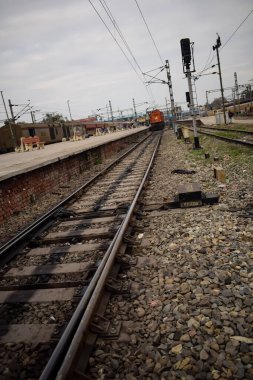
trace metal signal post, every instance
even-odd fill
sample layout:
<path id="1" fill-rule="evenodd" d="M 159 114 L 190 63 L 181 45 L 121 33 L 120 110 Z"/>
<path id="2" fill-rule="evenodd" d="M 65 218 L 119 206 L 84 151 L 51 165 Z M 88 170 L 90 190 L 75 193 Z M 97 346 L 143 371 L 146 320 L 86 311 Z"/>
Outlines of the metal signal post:
<path id="1" fill-rule="evenodd" d="M 190 108 L 190 112 L 192 117 L 193 128 L 194 134 L 194 147 L 195 149 L 199 149 L 200 147 L 196 123 L 196 117 L 194 107 L 194 103 L 192 85 L 192 79 L 191 72 L 195 72 L 194 58 L 193 61 L 193 69 L 192 71 L 190 67 L 191 65 L 191 60 L 193 56 L 192 49 L 192 44 L 191 44 L 189 39 L 187 37 L 186 39 L 182 39 L 180 40 L 182 56 L 183 70 L 183 71 L 186 75 L 188 81 L 189 95 L 190 100 L 189 104 Z"/>

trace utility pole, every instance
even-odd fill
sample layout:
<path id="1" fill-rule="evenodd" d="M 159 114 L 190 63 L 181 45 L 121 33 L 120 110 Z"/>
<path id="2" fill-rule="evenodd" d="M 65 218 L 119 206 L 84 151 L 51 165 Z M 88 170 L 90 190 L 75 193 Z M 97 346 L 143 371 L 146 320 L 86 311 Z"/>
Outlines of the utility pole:
<path id="1" fill-rule="evenodd" d="M 31 115 L 32 123 L 34 123 L 35 125 L 36 121 L 35 116 L 35 111 L 31 111 L 30 113 Z"/>
<path id="2" fill-rule="evenodd" d="M 236 110 L 235 95 L 235 89 L 232 88 L 232 94 L 233 104 L 233 108 L 234 114 L 236 114 Z"/>
<path id="3" fill-rule="evenodd" d="M 219 52 L 219 48 L 221 45 L 220 37 L 217 33 L 218 36 L 216 41 L 216 45 L 213 46 L 213 51 L 216 50 L 217 56 L 218 68 L 219 72 L 220 84 L 222 100 L 222 104 L 224 119 L 224 123 L 227 124 L 226 117 L 225 105 L 224 98 L 224 91 L 222 81 L 221 69 L 220 64 Z"/>
<path id="4" fill-rule="evenodd" d="M 1 95 L 2 99 L 6 114 L 7 118 L 8 122 L 9 120 L 9 116 L 7 110 L 7 109 L 4 98 L 3 93 L 3 91 L 1 91 Z"/>
<path id="5" fill-rule="evenodd" d="M 69 105 L 70 101 L 71 100 L 67 100 L 67 103 L 70 117 L 71 121 L 73 120 L 70 108 L 70 103 Z"/>
<path id="6" fill-rule="evenodd" d="M 172 122 L 172 126 L 175 133 L 177 132 L 177 127 L 175 121 L 176 121 L 175 112 L 175 108 L 173 92 L 172 85 L 171 76 L 170 71 L 169 62 L 167 59 L 165 62 L 165 66 L 167 74 L 168 84 L 169 88 L 170 100 L 171 104 Z"/>
<path id="7" fill-rule="evenodd" d="M 109 99 L 109 105 L 111 116 L 112 122 L 114 122 L 113 114 L 112 109 L 111 102 Z"/>
<path id="8" fill-rule="evenodd" d="M 208 91 L 206 91 L 206 100 L 207 108 L 209 108 L 208 94 Z"/>
<path id="9" fill-rule="evenodd" d="M 252 107 L 252 95 L 251 84 L 250 84 L 247 86 L 249 91 L 250 97 L 251 109 Z"/>
<path id="10" fill-rule="evenodd" d="M 165 98 L 166 107 L 167 115 L 167 119 L 169 122 L 169 114 L 168 101 L 166 97 Z"/>
<path id="11" fill-rule="evenodd" d="M 191 71 L 190 67 L 191 65 L 191 60 L 193 57 L 192 44 L 194 43 L 190 43 L 190 38 L 185 38 L 187 39 L 182 39 L 180 40 L 182 56 L 183 70 L 183 71 L 186 75 L 188 81 L 189 95 L 190 100 L 189 104 L 190 108 L 190 112 L 192 117 L 194 136 L 194 147 L 195 149 L 199 149 L 200 147 L 196 123 L 196 117 L 194 109 L 194 103 L 192 87 L 192 81 L 191 72 L 196 72 L 195 71 L 194 58 L 193 61 L 193 70 Z"/>
<path id="12" fill-rule="evenodd" d="M 239 113 L 240 107 L 239 108 L 240 103 L 239 94 L 239 89 L 237 77 L 237 73 L 235 71 L 234 73 L 235 89 L 236 101 L 238 106 L 237 111 L 237 113 Z"/>
<path id="13" fill-rule="evenodd" d="M 10 99 L 8 99 L 9 109 L 10 107 L 11 117 L 13 118 L 9 119 L 8 117 L 9 126 L 10 126 L 11 137 L 13 141 L 14 146 L 16 147 L 17 145 L 16 138 L 14 134 L 14 132 L 12 126 L 12 122 L 15 126 L 15 119 L 13 111 L 13 104 L 12 104 Z M 6 109 L 6 113 L 7 115 L 7 111 Z"/>
<path id="14" fill-rule="evenodd" d="M 235 87 L 236 95 L 238 101 L 239 99 L 239 90 L 237 77 L 237 73 L 235 71 L 234 73 Z"/>
<path id="15" fill-rule="evenodd" d="M 135 118 L 136 120 L 137 118 L 137 114 L 136 109 L 135 100 L 133 97 L 133 107 Z"/>
<path id="16" fill-rule="evenodd" d="M 9 106 L 11 114 L 13 124 L 14 122 L 15 124 L 15 119 L 13 111 L 13 104 L 12 104 L 10 99 L 8 99 Z"/>
<path id="17" fill-rule="evenodd" d="M 7 109 L 4 98 L 3 93 L 3 91 L 1 91 L 1 95 L 3 103 L 5 110 L 8 123 L 10 130 L 11 136 L 14 146 L 16 146 L 16 141 L 13 130 L 10 118 L 9 117 Z"/>

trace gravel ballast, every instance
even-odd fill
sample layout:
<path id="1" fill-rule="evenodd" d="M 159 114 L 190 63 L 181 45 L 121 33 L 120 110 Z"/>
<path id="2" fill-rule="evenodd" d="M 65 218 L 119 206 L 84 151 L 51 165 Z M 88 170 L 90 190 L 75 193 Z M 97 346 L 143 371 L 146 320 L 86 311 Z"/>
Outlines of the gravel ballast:
<path id="1" fill-rule="evenodd" d="M 88 378 L 93 379 L 159 380 L 182 379 L 186 380 L 203 379 L 253 379 L 253 252 L 252 231 L 253 204 L 252 187 L 253 169 L 252 160 L 253 156 L 250 148 L 234 146 L 205 137 L 199 138 L 203 149 L 194 151 L 190 145 L 176 139 L 172 131 L 166 129 L 155 163 L 142 199 L 143 203 L 165 202 L 174 197 L 180 184 L 198 182 L 203 192 L 212 192 L 219 195 L 219 204 L 194 208 L 168 210 L 160 212 L 144 212 L 142 219 L 136 222 L 138 233 L 133 237 L 139 244 L 133 247 L 132 254 L 137 260 L 137 264 L 119 275 L 119 279 L 131 285 L 129 294 L 113 296 L 110 301 L 105 316 L 123 322 L 122 331 L 118 340 L 112 341 L 98 340 L 89 362 Z M 36 218 L 39 214 L 58 202 L 101 168 L 102 165 L 60 191 L 60 195 L 54 194 L 44 198 L 30 210 L 26 210 L 23 214 L 15 215 L 0 228 L 0 238 L 2 242 Z M 214 178 L 213 165 L 220 166 L 225 170 L 226 181 L 221 183 Z M 171 174 L 175 169 L 184 169 L 196 172 L 191 174 Z M 210 158 L 205 159 L 205 153 L 209 153 Z M 0 376 L 7 376 L 3 370 Z"/>
<path id="2" fill-rule="evenodd" d="M 89 376 L 95 379 L 183 379 L 187 380 L 202 379 L 253 379 L 253 336 L 252 332 L 253 320 L 253 279 L 252 224 L 253 210 L 252 187 L 252 154 L 250 149 L 230 146 L 222 142 L 201 137 L 202 150 L 192 151 L 191 147 L 176 139 L 172 131 L 166 131 L 143 200 L 145 202 L 160 202 L 175 196 L 178 184 L 198 182 L 204 192 L 214 192 L 220 196 L 219 204 L 195 208 L 170 210 L 159 213 L 147 213 L 143 219 L 138 221 L 138 232 L 134 238 L 142 243 L 134 247 L 133 254 L 138 260 L 137 265 L 122 274 L 122 279 L 132 285 L 129 296 L 114 296 L 111 300 L 105 316 L 122 321 L 124 328 L 118 341 L 109 342 L 99 339 L 90 361 Z M 225 170 L 226 182 L 221 184 L 213 176 L 213 164 L 221 166 Z M 172 170 L 179 169 L 195 170 L 196 174 L 171 174 Z M 210 153 L 210 158 L 205 159 L 205 152 Z"/>

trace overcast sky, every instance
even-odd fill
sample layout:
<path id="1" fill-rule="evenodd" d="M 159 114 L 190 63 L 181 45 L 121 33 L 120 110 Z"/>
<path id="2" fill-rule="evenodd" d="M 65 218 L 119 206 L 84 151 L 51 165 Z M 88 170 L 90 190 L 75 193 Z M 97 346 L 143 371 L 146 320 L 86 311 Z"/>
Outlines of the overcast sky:
<path id="1" fill-rule="evenodd" d="M 187 82 L 182 71 L 180 39 L 189 38 L 194 44 L 194 51 L 196 71 L 201 71 L 214 55 L 211 65 L 216 63 L 216 56 L 212 50 L 219 32 L 223 46 L 253 8 L 253 0 L 137 0 L 94 0 L 90 0 L 112 32 L 111 36 L 88 0 L 0 0 L 0 86 L 6 101 L 10 98 L 13 104 L 25 104 L 29 98 L 35 110 L 40 110 L 36 116 L 39 121 L 43 112 L 58 112 L 69 118 L 67 102 L 69 100 L 72 116 L 76 119 L 88 116 L 100 108 L 106 108 L 110 99 L 114 111 L 132 108 L 132 98 L 137 104 L 154 102 L 161 107 L 165 105 L 165 97 L 169 100 L 168 86 L 163 84 L 153 84 L 146 87 L 141 73 L 161 67 L 165 59 L 169 59 L 175 102 L 185 107 L 185 91 L 188 91 Z M 224 87 L 234 86 L 234 72 L 237 72 L 238 84 L 253 83 L 249 82 L 253 77 L 253 13 L 252 13 L 227 44 L 220 52 L 221 65 Z M 202 76 L 196 83 L 199 104 L 204 104 L 206 100 L 206 90 L 219 89 L 219 75 Z M 135 61 L 126 50 L 113 25 L 102 7 L 101 3 L 108 7 L 130 48 Z M 137 5 L 138 3 L 158 49 L 157 52 Z M 135 71 L 121 51 L 113 37 L 117 40 L 134 67 Z M 0 98 L 0 119 L 5 118 L 3 105 Z M 220 96 L 219 92 L 210 94 L 210 101 Z M 148 107 L 146 103 L 136 109 L 141 111 Z M 167 79 L 164 70 L 158 78 Z M 216 67 L 204 72 L 218 71 Z M 224 95 L 231 96 L 231 90 Z M 15 112 L 21 109 L 16 107 Z"/>

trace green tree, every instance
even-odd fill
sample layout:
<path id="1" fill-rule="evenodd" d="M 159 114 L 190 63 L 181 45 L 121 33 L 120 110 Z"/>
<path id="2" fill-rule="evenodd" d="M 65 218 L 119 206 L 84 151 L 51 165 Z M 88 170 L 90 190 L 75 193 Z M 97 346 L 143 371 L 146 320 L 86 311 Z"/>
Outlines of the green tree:
<path id="1" fill-rule="evenodd" d="M 218 97 L 220 98 L 215 98 L 210 104 L 213 110 L 214 109 L 218 109 L 222 108 L 222 97 Z M 226 97 L 225 99 L 224 97 L 224 103 L 228 102 L 227 101 Z"/>
<path id="2" fill-rule="evenodd" d="M 47 123 L 58 121 L 58 122 L 63 121 L 64 121 L 64 119 L 62 115 L 63 114 L 53 113 L 46 113 L 46 114 L 43 119 L 42 122 Z"/>
<path id="3" fill-rule="evenodd" d="M 253 96 L 253 89 L 252 91 L 250 86 L 246 86 L 248 87 L 243 91 L 242 92 L 240 95 L 240 100 L 250 100 Z"/>

